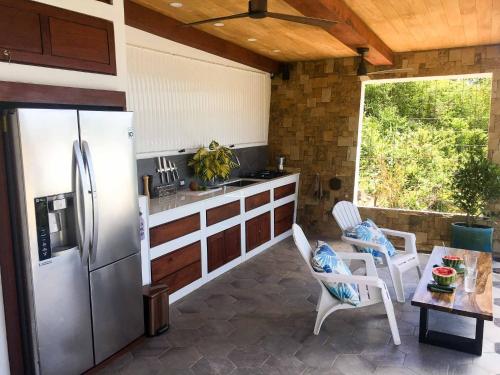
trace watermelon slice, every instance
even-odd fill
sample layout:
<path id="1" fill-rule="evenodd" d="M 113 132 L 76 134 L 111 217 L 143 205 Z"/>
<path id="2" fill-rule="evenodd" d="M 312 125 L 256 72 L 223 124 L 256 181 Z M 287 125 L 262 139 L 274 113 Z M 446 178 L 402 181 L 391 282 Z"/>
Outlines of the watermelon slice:
<path id="1" fill-rule="evenodd" d="M 458 256 L 447 255 L 442 258 L 442 260 L 444 265 L 449 267 L 458 268 L 464 262 L 463 258 Z"/>
<path id="2" fill-rule="evenodd" d="M 454 268 L 450 267 L 434 267 L 432 270 L 432 274 L 434 279 L 438 285 L 442 285 L 447 286 L 451 285 L 452 283 L 456 281 L 457 273 L 457 272 Z"/>

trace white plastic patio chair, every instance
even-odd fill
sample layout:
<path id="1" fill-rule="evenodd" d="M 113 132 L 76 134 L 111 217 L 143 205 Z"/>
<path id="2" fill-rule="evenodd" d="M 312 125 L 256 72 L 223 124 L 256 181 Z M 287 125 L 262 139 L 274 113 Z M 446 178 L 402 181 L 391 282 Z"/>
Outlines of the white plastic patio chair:
<path id="1" fill-rule="evenodd" d="M 346 236 L 345 232 L 349 229 L 357 225 L 362 223 L 358 208 L 353 203 L 346 201 L 341 201 L 333 207 L 332 214 L 343 233 L 341 238 L 343 242 L 347 243 L 354 247 L 366 247 L 375 249 L 384 254 L 382 267 L 388 267 L 395 291 L 398 302 L 405 303 L 403 279 L 402 274 L 413 268 L 416 268 L 419 278 L 421 278 L 422 272 L 418 257 L 416 245 L 416 236 L 412 233 L 399 231 L 383 228 L 378 228 L 386 235 L 403 238 L 405 242 L 404 251 L 397 251 L 397 255 L 390 257 L 385 248 L 375 243 L 356 239 Z"/>
<path id="2" fill-rule="evenodd" d="M 311 265 L 312 249 L 301 228 L 297 224 L 293 224 L 293 235 L 294 241 L 297 247 L 305 261 L 312 275 L 318 282 L 321 288 L 321 293 L 316 307 L 317 315 L 313 334 L 318 335 L 321 327 L 324 321 L 329 315 L 338 310 L 347 309 L 354 309 L 373 305 L 381 302 L 384 304 L 390 327 L 393 339 L 395 345 L 400 345 L 401 342 L 391 299 L 385 283 L 378 275 L 373 258 L 370 254 L 360 253 L 349 253 L 337 252 L 337 255 L 347 263 L 353 260 L 365 262 L 366 275 L 342 275 L 330 273 L 322 273 L 314 271 Z M 360 295 L 360 304 L 356 306 L 347 303 L 343 303 L 339 300 L 332 296 L 322 281 L 341 282 L 346 283 L 357 284 Z"/>

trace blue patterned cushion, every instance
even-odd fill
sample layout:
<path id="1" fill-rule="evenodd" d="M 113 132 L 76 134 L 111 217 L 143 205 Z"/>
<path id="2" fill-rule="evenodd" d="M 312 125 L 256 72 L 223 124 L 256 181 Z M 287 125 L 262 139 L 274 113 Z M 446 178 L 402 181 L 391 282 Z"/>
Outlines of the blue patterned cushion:
<path id="1" fill-rule="evenodd" d="M 346 236 L 349 237 L 365 241 L 373 242 L 384 246 L 390 256 L 394 256 L 396 253 L 394 246 L 372 220 L 368 219 L 352 228 L 348 229 L 345 233 Z M 384 263 L 383 262 L 383 254 L 379 251 L 373 248 L 364 247 L 366 248 L 356 246 L 356 250 L 360 252 L 369 253 L 373 256 L 375 261 L 380 264 Z"/>
<path id="2" fill-rule="evenodd" d="M 323 272 L 344 275 L 352 275 L 351 271 L 343 261 L 328 244 L 322 242 L 318 242 L 318 246 L 315 250 L 311 261 L 313 269 L 317 272 Z M 355 306 L 360 303 L 360 299 L 358 289 L 356 284 L 329 282 L 323 282 L 325 286 L 334 297 L 344 303 L 348 303 Z"/>

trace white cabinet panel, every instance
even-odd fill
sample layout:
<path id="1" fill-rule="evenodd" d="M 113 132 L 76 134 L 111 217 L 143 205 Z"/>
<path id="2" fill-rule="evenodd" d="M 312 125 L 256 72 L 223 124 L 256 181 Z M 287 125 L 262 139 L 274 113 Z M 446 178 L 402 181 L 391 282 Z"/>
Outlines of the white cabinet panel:
<path id="1" fill-rule="evenodd" d="M 138 157 L 149 157 L 161 154 L 175 153 L 178 149 L 194 150 L 203 145 L 208 145 L 212 138 L 226 145 L 234 144 L 241 147 L 248 145 L 267 144 L 270 97 L 270 74 L 225 65 L 136 46 L 127 45 L 128 83 L 127 97 L 128 109 L 135 112 L 136 144 Z"/>

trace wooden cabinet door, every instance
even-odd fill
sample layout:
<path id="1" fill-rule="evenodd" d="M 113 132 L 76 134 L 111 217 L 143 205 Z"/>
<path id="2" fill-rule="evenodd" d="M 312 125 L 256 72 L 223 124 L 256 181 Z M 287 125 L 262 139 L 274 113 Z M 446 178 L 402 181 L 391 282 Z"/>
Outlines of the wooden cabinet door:
<path id="1" fill-rule="evenodd" d="M 32 1 L 18 0 L 0 0 L 0 61 L 10 61 L 16 63 L 36 65 L 116 75 L 116 64 L 113 22 Z"/>
<path id="2" fill-rule="evenodd" d="M 225 247 L 224 232 L 220 232 L 207 238 L 207 247 L 208 269 L 208 273 L 222 266 L 225 262 Z"/>
<path id="3" fill-rule="evenodd" d="M 241 229 L 240 224 L 224 231 L 224 237 L 225 259 L 226 263 L 231 261 L 241 256 Z"/>
<path id="4" fill-rule="evenodd" d="M 270 226 L 270 211 L 260 215 L 247 221 L 246 224 L 246 251 L 248 252 L 265 243 L 269 241 L 271 237 Z"/>
<path id="5" fill-rule="evenodd" d="M 38 13 L 20 9 L 0 3 L 0 49 L 10 51 L 10 57 L 12 62 L 31 57 L 39 56 L 43 53 L 41 27 L 40 17 Z M 2 54 L 2 58 L 8 60 L 8 56 Z"/>
<path id="6" fill-rule="evenodd" d="M 274 215 L 274 235 L 277 236 L 291 229 L 293 224 L 295 207 L 294 201 L 289 203 L 275 208 Z"/>
<path id="7" fill-rule="evenodd" d="M 213 235 L 207 238 L 208 271 L 210 272 L 235 259 L 241 255 L 241 231 L 240 225 L 239 225 Z"/>
<path id="8" fill-rule="evenodd" d="M 272 213 L 268 212 L 262 215 L 261 214 L 260 227 L 260 241 L 259 245 L 263 244 L 271 240 L 271 214 Z"/>
<path id="9" fill-rule="evenodd" d="M 246 251 L 248 252 L 252 250 L 258 246 L 259 238 L 259 227 L 260 219 L 259 217 L 255 217 L 246 221 L 245 225 L 246 227 Z"/>
<path id="10" fill-rule="evenodd" d="M 101 69 L 111 64 L 109 46 L 110 41 L 106 24 L 99 24 L 99 22 L 89 22 L 85 24 L 78 23 L 76 20 L 66 19 L 62 19 L 54 17 L 49 17 L 49 21 L 51 54 L 54 57 L 66 58 L 69 65 L 71 60 L 76 69 L 86 70 L 86 66 L 90 70 L 94 70 L 93 67 L 98 68 L 98 65 L 102 65 Z"/>

